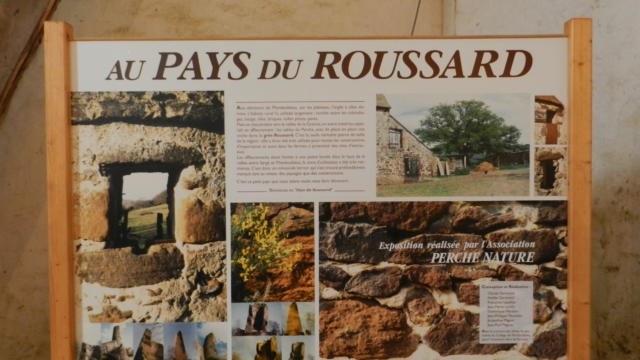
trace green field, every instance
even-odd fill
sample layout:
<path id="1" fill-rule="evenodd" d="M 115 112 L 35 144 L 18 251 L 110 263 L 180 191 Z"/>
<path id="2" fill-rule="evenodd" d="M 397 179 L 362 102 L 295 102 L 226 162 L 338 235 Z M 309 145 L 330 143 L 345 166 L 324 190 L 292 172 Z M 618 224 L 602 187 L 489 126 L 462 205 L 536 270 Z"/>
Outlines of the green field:
<path id="1" fill-rule="evenodd" d="M 382 185 L 377 185 L 377 196 L 384 197 L 437 196 L 525 196 L 529 194 L 529 167 L 495 171 L 487 174 L 479 173 L 472 173 L 468 175 L 456 175 L 434 178 L 427 181 L 413 183 Z"/>
<path id="2" fill-rule="evenodd" d="M 165 237 L 167 234 L 167 229 L 166 224 L 168 212 L 169 212 L 168 206 L 166 203 L 160 205 L 132 210 L 130 210 L 128 218 L 130 231 L 128 237 L 130 240 L 143 241 L 156 238 L 156 217 L 159 212 L 163 214 L 163 230 Z"/>

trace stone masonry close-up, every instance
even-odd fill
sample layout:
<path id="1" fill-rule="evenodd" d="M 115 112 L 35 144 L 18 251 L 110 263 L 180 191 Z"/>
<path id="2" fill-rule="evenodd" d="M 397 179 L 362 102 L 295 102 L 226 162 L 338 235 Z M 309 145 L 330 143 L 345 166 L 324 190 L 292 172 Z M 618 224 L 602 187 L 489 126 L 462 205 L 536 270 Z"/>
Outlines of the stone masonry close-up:
<path id="1" fill-rule="evenodd" d="M 453 359 L 455 355 L 493 355 L 492 359 L 566 359 L 567 265 L 566 202 L 371 202 L 367 203 L 322 203 L 320 218 L 320 354 L 321 358 L 379 359 L 406 358 Z M 534 342 L 527 345 L 505 344 L 481 344 L 479 340 L 479 285 L 494 281 L 530 281 L 534 290 Z M 515 244 L 526 242 L 532 244 L 530 262 L 518 257 L 510 261 L 438 264 L 431 261 L 435 252 L 461 253 L 463 248 L 436 249 L 428 244 L 463 244 L 484 242 Z M 523 251 L 513 245 L 491 247 L 477 247 L 467 251 L 491 256 Z"/>

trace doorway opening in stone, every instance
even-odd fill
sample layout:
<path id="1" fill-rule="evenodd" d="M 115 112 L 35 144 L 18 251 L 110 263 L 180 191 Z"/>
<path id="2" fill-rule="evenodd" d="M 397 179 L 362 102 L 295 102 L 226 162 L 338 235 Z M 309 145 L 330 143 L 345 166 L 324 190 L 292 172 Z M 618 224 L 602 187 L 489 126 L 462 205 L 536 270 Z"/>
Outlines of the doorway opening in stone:
<path id="1" fill-rule="evenodd" d="M 107 247 L 112 248 L 131 247 L 133 252 L 139 254 L 146 253 L 150 246 L 155 244 L 175 242 L 174 233 L 175 224 L 174 213 L 174 190 L 182 167 L 173 165 L 152 163 L 142 164 L 111 164 L 102 166 L 101 170 L 110 178 L 109 220 L 109 233 Z"/>
<path id="2" fill-rule="evenodd" d="M 542 179 L 540 187 L 543 189 L 553 189 L 556 178 L 556 173 L 555 169 L 554 160 L 549 159 L 549 160 L 540 160 L 540 166 L 542 170 Z"/>
<path id="3" fill-rule="evenodd" d="M 413 156 L 409 156 L 404 158 L 405 178 L 405 183 L 416 182 L 419 180 L 420 170 L 420 166 L 418 157 Z"/>

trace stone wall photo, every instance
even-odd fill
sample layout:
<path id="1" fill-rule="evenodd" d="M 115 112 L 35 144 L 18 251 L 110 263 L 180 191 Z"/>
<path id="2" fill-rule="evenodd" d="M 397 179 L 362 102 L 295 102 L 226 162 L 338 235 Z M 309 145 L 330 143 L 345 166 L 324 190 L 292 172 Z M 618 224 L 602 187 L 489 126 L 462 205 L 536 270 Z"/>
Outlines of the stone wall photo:
<path id="1" fill-rule="evenodd" d="M 78 92 L 72 94 L 72 114 L 75 260 L 79 316 L 83 328 L 95 323 L 141 323 L 224 322 L 227 318 L 225 211 L 225 170 L 224 93 L 215 91 L 172 92 Z"/>
<path id="2" fill-rule="evenodd" d="M 321 203 L 320 208 L 320 311 L 319 315 L 320 357 L 324 359 L 477 359 L 488 360 L 527 359 L 566 359 L 567 263 L 566 202 L 382 202 L 356 203 Z M 532 342 L 525 344 L 492 344 L 480 342 L 480 285 L 498 281 L 526 281 L 533 287 Z"/>

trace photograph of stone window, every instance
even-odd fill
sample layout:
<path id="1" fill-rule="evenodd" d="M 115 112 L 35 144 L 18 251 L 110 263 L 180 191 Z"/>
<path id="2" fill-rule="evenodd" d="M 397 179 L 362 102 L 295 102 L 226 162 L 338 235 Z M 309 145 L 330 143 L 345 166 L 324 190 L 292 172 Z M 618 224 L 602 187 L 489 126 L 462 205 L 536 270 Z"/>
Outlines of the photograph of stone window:
<path id="1" fill-rule="evenodd" d="M 535 145 L 567 145 L 568 135 L 568 124 L 566 120 L 564 106 L 560 100 L 554 96 L 535 96 Z"/>
<path id="2" fill-rule="evenodd" d="M 232 302 L 309 302 L 314 300 L 314 203 L 236 203 L 231 205 L 232 261 L 231 266 Z"/>
<path id="3" fill-rule="evenodd" d="M 224 93 L 215 91 L 173 91 L 169 92 L 77 92 L 72 94 L 73 169 L 75 252 L 79 317 L 85 326 L 89 322 L 104 323 L 137 322 L 151 323 L 192 322 L 223 322 L 227 320 L 226 299 L 225 177 Z"/>
<path id="4" fill-rule="evenodd" d="M 490 360 L 523 359 L 535 360 L 566 359 L 567 265 L 567 207 L 565 201 L 525 202 L 457 202 L 340 202 L 320 204 L 319 275 L 320 282 L 319 351 L 321 359 L 432 359 L 437 360 L 482 359 Z M 483 302 L 480 286 L 492 284 L 508 284 L 513 281 L 525 282 L 531 285 L 531 322 L 517 331 L 530 331 L 530 343 L 482 343 L 480 337 Z"/>
<path id="5" fill-rule="evenodd" d="M 529 165 L 529 146 L 532 135 L 530 96 L 526 94 L 484 94 L 472 96 L 441 94 L 378 94 L 376 98 L 377 196 L 384 197 L 474 196 L 528 196 L 530 172 Z"/>

